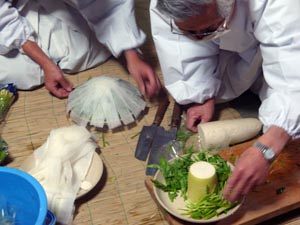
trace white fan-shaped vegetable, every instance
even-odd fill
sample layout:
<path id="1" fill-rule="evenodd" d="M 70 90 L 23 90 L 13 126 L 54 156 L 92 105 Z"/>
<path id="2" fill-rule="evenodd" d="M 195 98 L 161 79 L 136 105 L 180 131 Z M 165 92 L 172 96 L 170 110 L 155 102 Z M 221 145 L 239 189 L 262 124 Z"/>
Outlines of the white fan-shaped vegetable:
<path id="1" fill-rule="evenodd" d="M 135 121 L 135 120 L 145 108 L 146 104 L 137 88 L 130 83 L 119 78 L 111 76 L 102 75 L 102 76 L 95 77 L 87 81 L 73 90 L 69 95 L 67 107 L 67 112 L 70 113 L 70 118 L 79 125 L 86 126 L 88 123 L 93 126 L 103 128 L 106 124 L 110 130 L 122 125 L 122 123 L 126 125 Z"/>

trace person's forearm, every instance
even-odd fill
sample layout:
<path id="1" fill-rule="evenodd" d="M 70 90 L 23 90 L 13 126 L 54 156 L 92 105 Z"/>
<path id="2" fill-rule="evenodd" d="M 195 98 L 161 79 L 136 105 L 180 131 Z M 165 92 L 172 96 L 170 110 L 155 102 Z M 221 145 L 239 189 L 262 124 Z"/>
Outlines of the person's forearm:
<path id="1" fill-rule="evenodd" d="M 48 65 L 53 65 L 53 63 L 49 58 L 35 42 L 29 40 L 25 42 L 25 43 L 22 47 L 23 51 L 33 60 L 38 64 L 45 70 L 45 68 L 46 70 Z"/>
<path id="2" fill-rule="evenodd" d="M 278 157 L 278 155 L 284 148 L 291 138 L 287 132 L 283 129 L 279 127 L 275 126 L 271 126 L 265 133 L 265 134 L 261 136 L 258 140 L 258 141 L 267 146 L 272 148 L 276 154 Z"/>

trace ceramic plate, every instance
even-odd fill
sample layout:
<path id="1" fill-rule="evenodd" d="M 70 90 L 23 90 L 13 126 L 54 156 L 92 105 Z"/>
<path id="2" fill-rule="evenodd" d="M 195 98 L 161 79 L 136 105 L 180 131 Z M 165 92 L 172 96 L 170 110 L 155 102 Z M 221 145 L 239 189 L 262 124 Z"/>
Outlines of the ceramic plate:
<path id="1" fill-rule="evenodd" d="M 95 152 L 93 156 L 91 164 L 84 181 L 82 182 L 88 182 L 88 184 L 89 184 L 87 189 L 80 189 L 77 194 L 77 198 L 81 197 L 86 194 L 91 190 L 93 189 L 100 179 L 103 173 L 103 163 L 99 155 Z M 29 156 L 28 156 L 22 164 L 20 168 L 21 169 L 25 171 L 30 171 L 28 170 L 32 169 L 35 163 L 34 155 L 33 154 Z"/>
<path id="2" fill-rule="evenodd" d="M 236 211 L 238 210 L 241 205 L 241 204 L 238 205 L 233 208 L 226 213 L 219 215 L 221 216 L 211 218 L 211 219 L 206 220 L 202 219 L 194 219 L 186 215 L 183 215 L 184 211 L 182 209 L 187 208 L 185 207 L 186 203 L 185 201 L 182 197 L 178 196 L 173 202 L 169 199 L 168 194 L 168 193 L 154 186 L 154 193 L 157 200 L 162 207 L 171 214 L 178 218 L 182 219 L 182 220 L 194 223 L 209 223 L 218 221 L 223 219 L 231 215 Z M 161 172 L 158 170 L 155 175 L 154 179 L 164 183 L 164 178 Z M 233 168 L 231 164 L 229 165 Z"/>

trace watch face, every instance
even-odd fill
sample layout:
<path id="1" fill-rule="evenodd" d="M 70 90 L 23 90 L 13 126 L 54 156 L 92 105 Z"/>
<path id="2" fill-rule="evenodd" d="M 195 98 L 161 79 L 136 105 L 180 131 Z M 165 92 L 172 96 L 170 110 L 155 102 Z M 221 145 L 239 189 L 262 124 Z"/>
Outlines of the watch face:
<path id="1" fill-rule="evenodd" d="M 273 159 L 275 155 L 273 151 L 271 149 L 267 149 L 269 150 L 266 150 L 265 155 L 266 159 L 271 160 L 269 159 Z"/>

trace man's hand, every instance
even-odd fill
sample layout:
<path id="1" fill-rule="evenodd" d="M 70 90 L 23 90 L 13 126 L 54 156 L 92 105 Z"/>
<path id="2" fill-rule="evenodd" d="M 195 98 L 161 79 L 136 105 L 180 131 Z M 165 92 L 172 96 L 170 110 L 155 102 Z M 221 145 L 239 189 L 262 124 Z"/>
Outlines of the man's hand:
<path id="1" fill-rule="evenodd" d="M 252 146 L 242 153 L 235 166 L 233 172 L 227 182 L 226 186 L 224 187 L 223 194 L 226 200 L 233 201 L 239 200 L 243 196 L 247 195 L 254 187 L 264 182 L 269 170 L 271 163 L 264 158 L 262 152 L 258 149 Z M 281 128 L 276 126 L 271 126 L 266 133 L 259 138 L 258 141 L 269 147 L 273 149 L 277 156 L 283 149 L 290 139 L 288 133 Z"/>
<path id="2" fill-rule="evenodd" d="M 245 151 L 240 157 L 237 162 L 234 168 L 233 172 L 228 181 L 223 191 L 223 194 L 226 199 L 233 202 L 240 199 L 247 194 L 254 187 L 262 183 L 267 175 L 270 165 L 268 161 L 264 159 L 262 154 L 257 148 L 251 147 Z"/>
<path id="3" fill-rule="evenodd" d="M 187 128 L 193 131 L 194 132 L 198 132 L 197 125 L 200 123 L 204 123 L 208 122 L 212 119 L 214 111 L 215 103 L 214 99 L 212 98 L 201 104 L 198 103 L 193 105 L 187 109 L 187 115 L 186 124 Z"/>
<path id="4" fill-rule="evenodd" d="M 127 63 L 127 68 L 129 72 L 133 77 L 138 85 L 139 89 L 143 95 L 149 98 L 151 98 L 159 94 L 161 90 L 161 84 L 159 79 L 156 75 L 151 67 L 142 59 L 141 58 L 136 51 L 137 50 L 129 50 L 125 51 L 125 56 Z"/>
<path id="5" fill-rule="evenodd" d="M 55 64 L 51 62 L 46 66 L 44 68 L 45 86 L 48 91 L 54 95 L 59 98 L 63 98 L 68 97 L 69 93 L 73 90 L 73 86 L 65 77 L 62 71 Z"/>
<path id="6" fill-rule="evenodd" d="M 36 43 L 28 40 L 25 43 L 22 47 L 25 53 L 33 60 L 38 64 L 40 65 L 44 72 L 45 83 L 45 87 L 54 95 L 59 98 L 63 98 L 67 97 L 72 90 L 73 86 L 64 76 L 63 72 L 58 67 L 55 63 L 51 61 L 48 57 Z"/>

